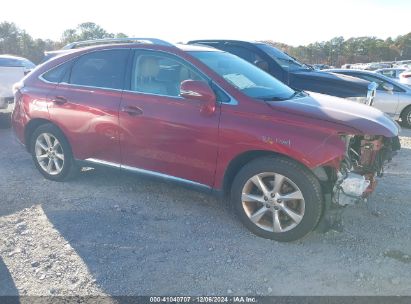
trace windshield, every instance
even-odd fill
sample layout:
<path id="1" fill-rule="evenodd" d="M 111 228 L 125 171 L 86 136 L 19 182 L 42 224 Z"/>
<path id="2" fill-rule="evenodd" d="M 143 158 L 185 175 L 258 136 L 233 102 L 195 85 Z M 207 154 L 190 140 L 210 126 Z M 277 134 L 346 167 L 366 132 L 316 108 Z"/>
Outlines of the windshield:
<path id="1" fill-rule="evenodd" d="M 266 53 L 268 55 L 275 61 L 284 69 L 287 70 L 291 70 L 308 69 L 310 68 L 306 65 L 300 62 L 294 58 L 283 52 L 277 49 L 276 48 L 266 44 L 256 44 L 256 46 Z"/>
<path id="2" fill-rule="evenodd" d="M 289 99 L 296 95 L 295 91 L 273 77 L 252 64 L 234 55 L 225 52 L 193 51 L 194 52 L 189 52 L 192 56 L 198 59 L 243 93 L 250 97 L 263 100 L 284 100 Z"/>

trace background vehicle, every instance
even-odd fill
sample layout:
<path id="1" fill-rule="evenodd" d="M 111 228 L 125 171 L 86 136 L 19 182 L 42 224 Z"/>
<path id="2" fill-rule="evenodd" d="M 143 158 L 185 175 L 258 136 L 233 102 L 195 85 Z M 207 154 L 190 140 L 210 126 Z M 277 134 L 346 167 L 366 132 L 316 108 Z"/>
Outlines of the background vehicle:
<path id="1" fill-rule="evenodd" d="M 331 66 L 324 64 L 313 64 L 313 68 L 317 70 L 322 70 L 331 68 L 329 67 Z"/>
<path id="2" fill-rule="evenodd" d="M 13 85 L 21 79 L 32 69 L 36 66 L 33 63 L 26 59 L 25 58 L 8 55 L 0 55 L 0 119 L 2 122 L 2 124 L 9 125 L 10 116 L 14 103 L 14 99 L 12 89 Z"/>
<path id="3" fill-rule="evenodd" d="M 305 90 L 334 96 L 344 98 L 351 98 L 366 104 L 370 104 L 375 93 L 375 85 L 369 82 L 355 78 L 338 76 L 322 71 L 316 71 L 287 54 L 268 44 L 257 42 L 250 42 L 231 40 L 195 40 L 188 43 L 191 44 L 199 44 L 211 46 L 234 54 L 256 65 L 292 88 L 299 90 Z"/>
<path id="4" fill-rule="evenodd" d="M 92 166 L 101 165 L 160 177 L 227 194 L 244 225 L 257 235 L 281 241 L 292 241 L 300 238 L 315 228 L 325 208 L 330 204 L 344 206 L 360 201 L 375 189 L 374 177 L 382 171 L 385 162 L 399 149 L 398 128 L 394 122 L 377 109 L 319 94 L 309 94 L 291 89 L 265 72 L 237 56 L 208 47 L 187 45 L 173 45 L 163 41 L 142 38 L 130 44 L 112 45 L 80 49 L 48 61 L 25 78 L 16 89 L 16 106 L 13 112 L 13 127 L 18 138 L 31 153 L 37 169 L 48 179 L 62 181 L 73 176 L 81 165 Z"/>
<path id="5" fill-rule="evenodd" d="M 411 87 L 399 83 L 391 78 L 390 78 L 378 73 L 360 70 L 333 69 L 328 71 L 335 73 L 357 77 L 365 80 L 374 82 L 378 84 L 377 93 L 374 99 L 372 106 L 386 113 L 396 120 L 401 119 L 404 126 L 411 128 Z"/>
<path id="6" fill-rule="evenodd" d="M 403 72 L 407 70 L 404 68 L 385 68 L 383 69 L 379 69 L 374 72 L 378 73 L 384 75 L 384 76 L 398 80 L 399 80 L 399 75 Z"/>
<path id="7" fill-rule="evenodd" d="M 402 72 L 399 77 L 399 79 L 400 83 L 404 84 L 408 86 L 411 86 L 411 70 L 407 70 L 407 71 Z"/>

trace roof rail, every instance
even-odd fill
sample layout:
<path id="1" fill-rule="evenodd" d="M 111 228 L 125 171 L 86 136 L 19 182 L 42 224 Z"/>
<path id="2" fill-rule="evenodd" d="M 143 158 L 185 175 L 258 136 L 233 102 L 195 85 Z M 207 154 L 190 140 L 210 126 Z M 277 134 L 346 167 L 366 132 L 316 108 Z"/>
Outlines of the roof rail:
<path id="1" fill-rule="evenodd" d="M 105 39 L 98 39 L 82 41 L 75 42 L 68 44 L 62 48 L 65 49 L 72 49 L 101 44 L 122 43 L 134 43 L 153 44 L 167 46 L 174 46 L 173 44 L 163 40 L 155 38 L 109 38 Z"/>

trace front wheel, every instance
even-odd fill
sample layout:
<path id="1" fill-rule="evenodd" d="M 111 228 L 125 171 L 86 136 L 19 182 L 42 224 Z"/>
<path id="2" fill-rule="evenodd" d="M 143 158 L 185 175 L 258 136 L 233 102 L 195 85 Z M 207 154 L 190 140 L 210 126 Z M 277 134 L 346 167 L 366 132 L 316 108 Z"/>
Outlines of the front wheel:
<path id="1" fill-rule="evenodd" d="M 37 128 L 34 132 L 31 138 L 31 152 L 35 165 L 42 175 L 48 179 L 56 181 L 63 181 L 73 177 L 78 172 L 78 168 L 75 163 L 72 154 L 70 145 L 64 135 L 55 125 L 49 124 L 45 124 Z"/>
<path id="2" fill-rule="evenodd" d="M 236 176 L 232 185 L 231 198 L 237 214 L 243 223 L 250 231 L 259 236 L 279 241 L 293 241 L 301 238 L 314 229 L 318 222 L 322 213 L 323 203 L 320 184 L 311 172 L 301 165 L 291 160 L 285 158 L 265 157 L 253 161 L 243 167 Z"/>

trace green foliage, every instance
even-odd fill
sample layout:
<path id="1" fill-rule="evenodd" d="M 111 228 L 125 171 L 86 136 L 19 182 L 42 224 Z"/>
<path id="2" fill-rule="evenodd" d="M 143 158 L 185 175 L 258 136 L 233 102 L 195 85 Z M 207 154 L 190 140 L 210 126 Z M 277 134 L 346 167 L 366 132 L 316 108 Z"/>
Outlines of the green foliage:
<path id="1" fill-rule="evenodd" d="M 109 33 L 97 24 L 90 22 L 80 24 L 74 29 L 68 29 L 64 31 L 60 40 L 61 41 L 53 41 L 48 39 L 44 40 L 40 39 L 34 39 L 23 30 L 17 27 L 14 23 L 6 22 L 2 22 L 0 25 L 0 54 L 10 54 L 24 57 L 36 63 L 41 62 L 44 56 L 45 51 L 58 49 L 67 44 L 72 42 L 85 40 L 105 38 L 125 38 L 128 36 L 123 33 L 116 33 L 118 34 Z"/>
<path id="2" fill-rule="evenodd" d="M 75 29 L 68 29 L 64 31 L 61 40 L 62 44 L 67 44 L 72 42 L 79 41 L 108 38 L 113 38 L 114 34 L 108 32 L 98 25 L 94 23 L 90 22 L 85 22 L 87 23 L 82 23 L 78 25 Z"/>
<path id="3" fill-rule="evenodd" d="M 320 63 L 335 66 L 340 66 L 347 63 L 362 63 L 411 59 L 411 33 L 395 38 L 388 38 L 384 40 L 373 37 L 360 37 L 350 38 L 345 41 L 343 37 L 336 37 L 328 41 L 318 42 L 312 43 L 306 46 L 301 46 L 295 47 L 271 41 L 263 41 L 283 50 L 292 56 L 297 58 L 303 62 L 313 64 Z"/>
<path id="4" fill-rule="evenodd" d="M 35 62 L 39 62 L 43 58 L 44 54 L 44 50 L 53 48 L 52 42 L 48 40 L 44 41 L 40 39 L 34 40 L 31 36 L 24 31 L 19 29 L 14 23 L 4 22 L 0 24 L 0 54 L 12 54 L 20 56 L 25 57 Z"/>
<path id="5" fill-rule="evenodd" d="M 389 61 L 407 59 L 411 59 L 411 33 L 393 38 L 388 38 L 384 40 L 373 37 L 362 37 L 350 38 L 346 40 L 342 37 L 336 37 L 328 41 L 318 42 L 312 43 L 306 46 L 293 47 L 282 43 L 274 42 L 269 40 L 264 42 L 271 44 L 306 63 L 321 63 L 335 66 L 339 66 L 346 63 L 352 63 L 378 61 Z M 60 41 L 55 41 L 38 39 L 34 39 L 23 30 L 17 27 L 14 23 L 6 22 L 0 23 L 0 54 L 13 54 L 27 58 L 36 63 L 40 62 L 44 55 L 44 51 L 58 49 L 67 44 L 72 42 L 84 40 L 107 38 L 124 38 L 129 37 L 123 33 L 109 33 L 100 26 L 91 22 L 81 23 L 76 28 L 64 30 Z"/>

